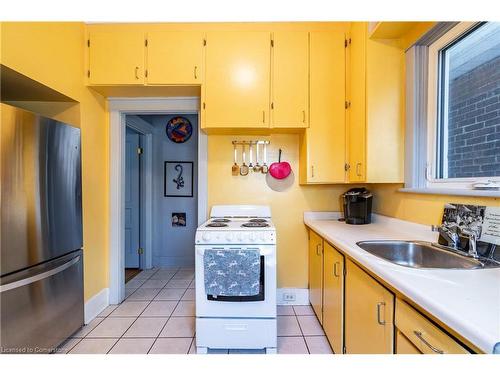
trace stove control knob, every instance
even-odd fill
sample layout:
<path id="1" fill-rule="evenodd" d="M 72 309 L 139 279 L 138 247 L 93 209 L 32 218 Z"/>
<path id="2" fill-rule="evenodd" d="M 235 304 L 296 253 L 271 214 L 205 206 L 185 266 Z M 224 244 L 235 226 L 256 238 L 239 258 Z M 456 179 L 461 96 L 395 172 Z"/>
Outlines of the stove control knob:
<path id="1" fill-rule="evenodd" d="M 260 233 L 259 239 L 262 241 L 265 241 L 266 240 L 266 236 L 265 232 L 261 232 L 263 233 Z"/>
<path id="2" fill-rule="evenodd" d="M 240 242 L 244 241 L 243 240 L 243 233 L 239 232 L 241 233 L 237 233 L 237 240 Z"/>
<path id="3" fill-rule="evenodd" d="M 256 240 L 256 236 L 255 233 L 250 233 L 249 236 L 249 240 L 253 242 L 257 241 Z"/>
<path id="4" fill-rule="evenodd" d="M 206 232 L 202 234 L 202 240 L 205 241 L 209 241 L 211 236 L 210 235 L 210 234 Z"/>
<path id="5" fill-rule="evenodd" d="M 231 233 L 227 233 L 226 236 L 226 240 L 228 241 L 232 241 L 233 239 L 233 234 Z"/>

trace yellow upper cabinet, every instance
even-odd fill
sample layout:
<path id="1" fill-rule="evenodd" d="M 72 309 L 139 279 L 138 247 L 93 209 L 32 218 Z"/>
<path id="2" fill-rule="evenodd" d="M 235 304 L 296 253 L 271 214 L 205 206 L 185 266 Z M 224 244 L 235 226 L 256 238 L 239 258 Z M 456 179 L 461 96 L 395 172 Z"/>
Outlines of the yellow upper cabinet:
<path id="1" fill-rule="evenodd" d="M 355 22 L 351 24 L 349 52 L 349 70 L 348 101 L 350 102 L 348 128 L 349 150 L 348 154 L 349 182 L 392 183 L 403 181 L 404 104 L 404 51 L 396 46 L 367 38 L 367 23 L 361 22 Z"/>
<path id="2" fill-rule="evenodd" d="M 88 58 L 89 62 L 88 73 L 88 82 L 92 85 L 133 85 L 144 84 L 145 72 L 144 56 L 145 38 L 143 32 L 133 31 L 93 31 L 89 33 L 88 48 Z"/>
<path id="3" fill-rule="evenodd" d="M 349 112 L 348 135 L 349 142 L 348 143 L 348 166 L 349 182 L 364 182 L 366 178 L 366 117 L 366 101 L 365 97 L 366 93 L 366 23 L 358 22 L 352 24 L 350 36 L 351 40 L 349 47 L 350 56 L 349 85 L 350 92 L 348 96 L 350 100 Z"/>
<path id="4" fill-rule="evenodd" d="M 207 33 L 204 96 L 203 100 L 202 127 L 207 128 L 268 128 L 270 123 L 270 70 L 271 36 L 270 32 L 239 31 L 235 32 L 214 32 Z"/>
<path id="5" fill-rule="evenodd" d="M 147 84 L 162 85 L 200 85 L 202 81 L 203 68 L 202 70 L 204 35 L 202 32 L 180 31 L 165 31 L 163 32 L 149 32 L 147 38 L 147 68 L 148 72 L 147 79 Z"/>
<path id="6" fill-rule="evenodd" d="M 310 32 L 310 124 L 302 137 L 300 152 L 301 163 L 300 180 L 301 184 L 314 183 L 341 183 L 345 181 L 345 156 L 346 148 L 345 113 L 345 32 L 324 32 Z"/>
<path id="7" fill-rule="evenodd" d="M 272 127 L 281 128 L 304 128 L 308 126 L 308 103 L 309 55 L 309 32 L 293 31 L 287 32 L 277 32 L 273 33 L 272 99 L 271 111 L 272 121 Z"/>

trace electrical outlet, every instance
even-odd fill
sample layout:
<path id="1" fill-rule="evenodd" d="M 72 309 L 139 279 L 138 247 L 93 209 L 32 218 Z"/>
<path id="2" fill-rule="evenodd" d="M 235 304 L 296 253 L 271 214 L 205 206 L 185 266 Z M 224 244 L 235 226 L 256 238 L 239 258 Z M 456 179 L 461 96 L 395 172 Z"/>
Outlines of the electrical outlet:
<path id="1" fill-rule="evenodd" d="M 294 301 L 296 300 L 296 296 L 295 293 L 286 292 L 282 294 L 283 300 L 284 301 Z"/>

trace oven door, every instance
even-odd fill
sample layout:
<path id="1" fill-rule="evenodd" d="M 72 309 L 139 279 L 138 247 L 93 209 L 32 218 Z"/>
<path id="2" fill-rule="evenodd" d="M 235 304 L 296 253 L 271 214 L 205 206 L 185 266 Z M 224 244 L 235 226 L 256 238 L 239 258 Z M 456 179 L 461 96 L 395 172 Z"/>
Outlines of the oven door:
<path id="1" fill-rule="evenodd" d="M 219 245 L 209 245 L 205 246 L 196 246 L 195 270 L 196 274 L 196 314 L 197 318 L 204 317 L 276 317 L 276 253 L 274 245 L 245 246 L 235 247 Z M 264 276 L 261 280 L 261 286 L 259 295 L 248 297 L 216 297 L 205 294 L 204 261 L 204 252 L 209 249 L 218 250 L 227 250 L 258 249 L 261 257 L 261 272 Z"/>

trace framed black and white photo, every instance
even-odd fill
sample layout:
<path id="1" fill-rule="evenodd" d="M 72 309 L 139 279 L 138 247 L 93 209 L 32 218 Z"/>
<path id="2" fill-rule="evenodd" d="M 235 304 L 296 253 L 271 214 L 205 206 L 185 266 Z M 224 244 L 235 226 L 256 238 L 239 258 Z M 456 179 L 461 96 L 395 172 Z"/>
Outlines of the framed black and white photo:
<path id="1" fill-rule="evenodd" d="M 181 161 L 165 161 L 164 166 L 164 197 L 193 197 L 193 162 Z"/>

